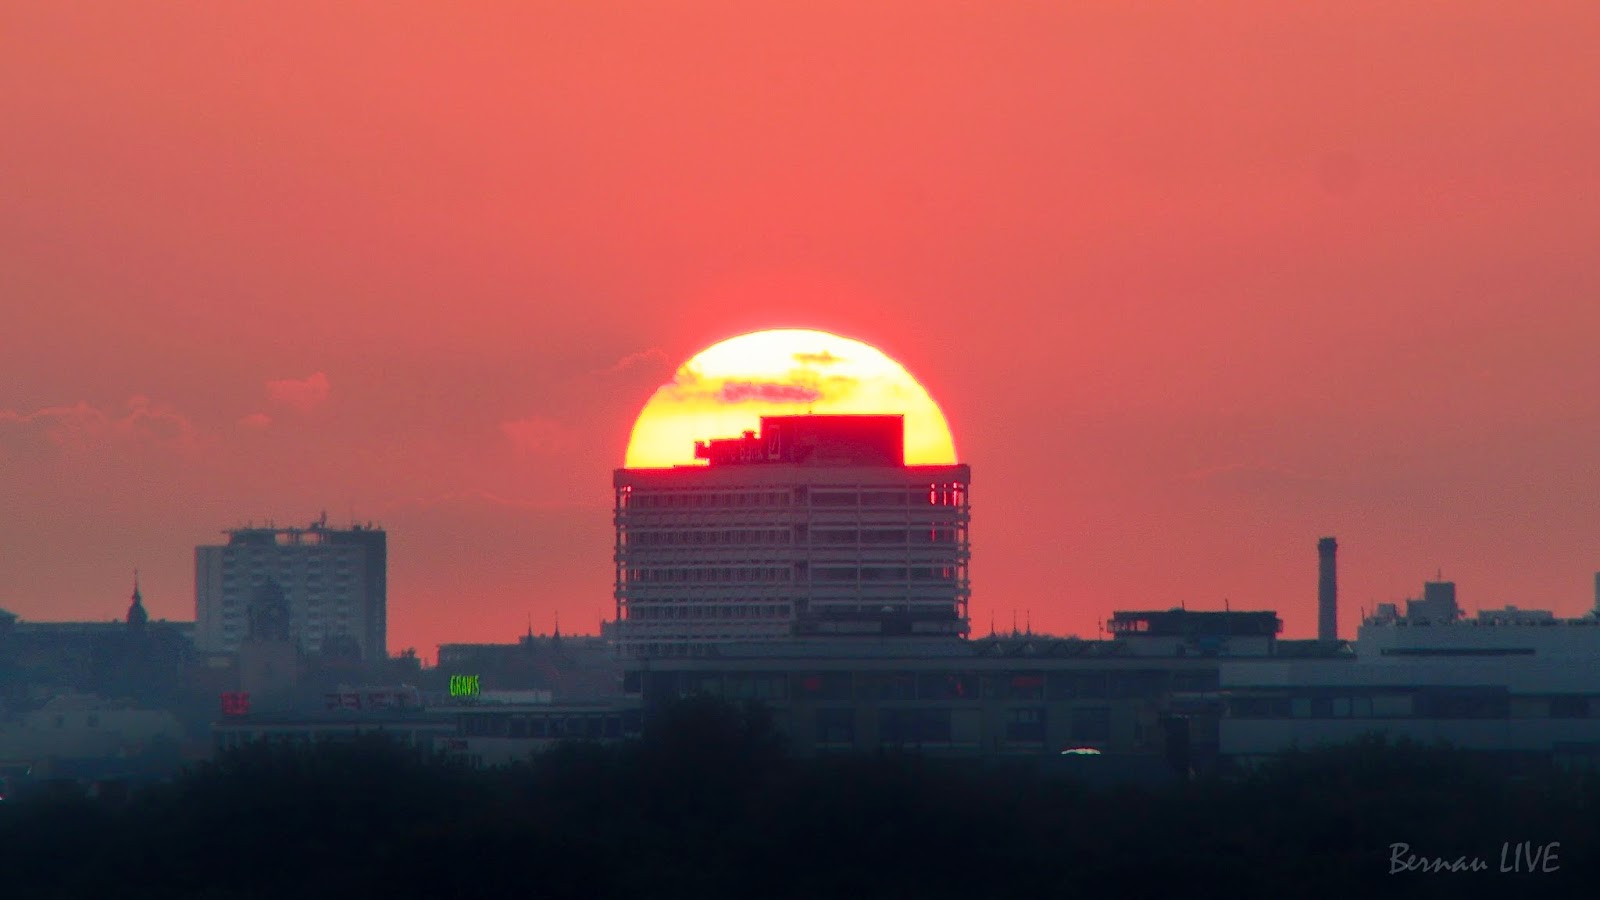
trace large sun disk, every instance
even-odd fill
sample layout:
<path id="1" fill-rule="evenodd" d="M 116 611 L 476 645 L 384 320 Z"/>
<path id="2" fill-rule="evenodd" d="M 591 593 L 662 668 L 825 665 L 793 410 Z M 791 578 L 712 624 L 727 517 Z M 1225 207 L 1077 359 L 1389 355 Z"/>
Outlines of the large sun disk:
<path id="1" fill-rule="evenodd" d="M 694 441 L 737 436 L 741 431 L 758 429 L 760 416 L 807 414 L 898 414 L 904 416 L 906 464 L 955 464 L 953 438 L 944 415 L 925 389 L 896 361 L 868 344 L 821 331 L 787 329 L 756 332 L 728 339 L 701 351 L 678 368 L 673 380 L 657 389 L 634 423 L 626 454 L 626 468 L 655 468 L 694 464 Z"/>

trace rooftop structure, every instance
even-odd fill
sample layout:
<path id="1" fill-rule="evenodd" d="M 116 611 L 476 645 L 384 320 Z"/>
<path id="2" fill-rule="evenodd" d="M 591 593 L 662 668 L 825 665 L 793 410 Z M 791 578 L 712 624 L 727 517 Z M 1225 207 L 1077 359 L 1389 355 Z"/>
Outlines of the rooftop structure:
<path id="1" fill-rule="evenodd" d="M 695 457 L 715 466 L 767 463 L 868 465 L 901 466 L 904 462 L 904 436 L 903 417 L 896 415 L 809 415 L 805 416 L 761 417 L 761 431 L 744 431 L 742 437 L 696 442 Z"/>
<path id="2" fill-rule="evenodd" d="M 1167 611 L 1116 612 L 1107 627 L 1115 640 L 1123 642 L 1137 655 L 1264 656 L 1272 655 L 1277 635 L 1283 630 L 1281 621 L 1275 612 L 1189 611 L 1180 608 Z"/>

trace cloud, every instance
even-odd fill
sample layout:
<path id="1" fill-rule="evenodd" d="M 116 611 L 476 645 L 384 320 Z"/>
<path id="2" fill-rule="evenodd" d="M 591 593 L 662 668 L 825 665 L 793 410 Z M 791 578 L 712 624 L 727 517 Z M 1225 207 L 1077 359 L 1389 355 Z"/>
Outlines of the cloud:
<path id="1" fill-rule="evenodd" d="M 8 455 L 29 456 L 86 444 L 96 435 L 105 434 L 109 429 L 109 419 L 103 412 L 83 402 L 69 407 L 47 407 L 27 413 L 9 409 L 0 410 L 0 448 L 4 448 Z"/>
<path id="2" fill-rule="evenodd" d="M 843 361 L 843 358 L 834 355 L 826 349 L 819 353 L 797 353 L 793 355 L 794 359 L 803 365 L 829 365 Z"/>
<path id="3" fill-rule="evenodd" d="M 608 368 L 600 370 L 595 374 L 618 376 L 639 373 L 662 373 L 671 369 L 671 361 L 661 348 L 648 348 L 648 349 L 627 355 Z"/>
<path id="4" fill-rule="evenodd" d="M 157 444 L 188 449 L 199 443 L 200 436 L 194 425 L 184 416 L 168 405 L 154 402 L 143 396 L 135 396 L 128 401 L 129 414 L 113 423 L 113 429 L 143 443 Z"/>
<path id="5" fill-rule="evenodd" d="M 532 453 L 554 453 L 569 449 L 575 445 L 575 434 L 570 428 L 554 420 L 538 416 L 503 422 L 499 428 L 520 451 Z"/>
<path id="6" fill-rule="evenodd" d="M 257 412 L 242 417 L 237 420 L 237 426 L 248 430 L 259 431 L 267 429 L 272 423 L 271 417 L 265 413 Z"/>
<path id="7" fill-rule="evenodd" d="M 763 402 L 772 403 L 812 403 L 822 398 L 822 392 L 816 388 L 802 385 L 767 382 L 739 382 L 731 381 L 723 384 L 716 396 L 717 401 L 723 403 Z"/>
<path id="8" fill-rule="evenodd" d="M 0 448 L 9 456 L 32 456 L 53 455 L 59 452 L 95 449 L 117 443 L 159 447 L 183 451 L 195 448 L 202 442 L 202 434 L 189 419 L 167 404 L 159 403 L 137 394 L 127 401 L 125 414 L 117 418 L 83 401 L 72 406 L 49 407 L 27 412 L 8 409 L 0 410 Z"/>
<path id="9" fill-rule="evenodd" d="M 274 403 L 302 414 L 308 414 L 326 403 L 332 387 L 325 373 L 318 372 L 301 379 L 290 379 L 268 380 L 266 386 L 268 397 Z"/>

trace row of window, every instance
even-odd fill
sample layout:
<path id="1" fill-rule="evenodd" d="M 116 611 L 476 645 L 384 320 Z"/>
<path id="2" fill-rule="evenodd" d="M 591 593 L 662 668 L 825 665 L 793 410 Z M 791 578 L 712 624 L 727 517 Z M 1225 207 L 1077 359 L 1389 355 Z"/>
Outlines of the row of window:
<path id="1" fill-rule="evenodd" d="M 632 529 L 624 532 L 628 547 L 677 547 L 786 545 L 806 542 L 807 534 L 806 526 L 802 525 L 791 531 L 787 529 L 702 529 L 661 531 Z M 954 527 L 928 528 L 853 529 L 817 529 L 809 534 L 809 543 L 814 546 L 951 545 L 959 542 L 958 530 Z"/>
<path id="2" fill-rule="evenodd" d="M 747 566 L 743 567 L 715 567 L 631 568 L 625 571 L 628 583 L 643 584 L 703 583 L 708 584 L 763 583 L 788 583 L 794 578 L 790 567 Z"/>
<path id="3" fill-rule="evenodd" d="M 788 678 L 792 696 L 813 701 L 912 701 L 1012 700 L 1157 699 L 1173 691 L 1215 690 L 1216 671 L 1169 672 L 1151 671 L 1112 672 L 912 673 L 877 673 L 825 672 L 791 675 L 752 673 L 653 673 L 650 690 L 669 697 L 685 693 L 741 694 L 745 678 Z"/>
<path id="4" fill-rule="evenodd" d="M 817 546 L 830 546 L 930 544 L 955 544 L 958 540 L 957 530 L 952 528 L 874 529 L 825 529 L 819 528 L 811 533 L 811 544 Z"/>
<path id="5" fill-rule="evenodd" d="M 786 529 L 745 529 L 737 530 L 631 531 L 625 533 L 629 547 L 741 546 L 756 545 L 786 545 L 791 543 L 791 532 Z"/>
<path id="6" fill-rule="evenodd" d="M 930 608 L 951 611 L 956 601 L 953 592 L 942 592 L 944 596 L 921 595 L 906 597 L 875 597 L 865 602 L 838 602 L 826 598 L 812 597 L 810 609 L 817 618 L 856 618 L 862 616 L 873 616 L 884 612 L 886 604 L 895 612 L 925 611 Z M 851 597 L 857 601 L 863 598 Z"/>
<path id="7" fill-rule="evenodd" d="M 752 618 L 771 619 L 787 618 L 790 614 L 790 604 L 743 603 L 731 605 L 710 606 L 698 604 L 631 604 L 626 615 L 628 621 L 748 619 Z"/>
<path id="8" fill-rule="evenodd" d="M 305 745 L 322 742 L 349 742 L 357 740 L 363 732 L 380 732 L 405 744 L 430 743 L 431 735 L 405 729 L 345 727 L 345 728 L 276 730 L 255 732 L 240 730 L 219 731 L 216 736 L 216 747 L 221 750 L 245 746 L 256 742 Z"/>
<path id="9" fill-rule="evenodd" d="M 1507 694 L 1425 690 L 1406 694 L 1395 693 L 1348 696 L 1310 696 L 1234 697 L 1228 705 L 1229 715 L 1238 718 L 1382 718 L 1491 719 L 1512 717 L 1514 704 L 1517 718 L 1579 718 L 1600 717 L 1600 697 L 1573 695 L 1546 697 L 1512 697 Z"/>
<path id="10" fill-rule="evenodd" d="M 327 575 L 332 576 L 353 577 L 357 568 L 354 562 L 347 558 L 327 561 L 326 567 L 320 558 L 295 558 L 293 559 L 253 560 L 248 563 L 235 563 L 226 567 L 223 572 L 224 579 L 247 577 L 263 577 L 269 574 L 291 575 L 304 574 L 310 576 Z"/>
<path id="11" fill-rule="evenodd" d="M 828 567 L 819 566 L 811 570 L 812 580 L 825 582 L 852 581 L 868 582 L 875 581 L 944 581 L 956 578 L 956 568 L 952 566 L 936 567 L 900 567 L 884 566 Z"/>
<path id="12" fill-rule="evenodd" d="M 602 714 L 598 713 L 566 714 L 473 713 L 458 715 L 458 733 L 466 737 L 482 737 L 587 740 L 614 739 L 637 735 L 640 727 L 639 714 L 635 712 Z"/>
<path id="13" fill-rule="evenodd" d="M 313 573 L 298 577 L 292 573 L 274 573 L 275 579 L 283 586 L 301 584 L 309 588 L 332 589 L 348 589 L 354 581 L 354 575 L 338 574 L 325 576 Z M 222 585 L 225 592 L 229 593 L 258 587 L 266 581 L 266 575 L 254 577 L 240 576 L 236 577 L 230 576 L 222 578 Z"/>
<path id="14" fill-rule="evenodd" d="M 783 583 L 806 579 L 807 571 L 802 564 L 793 571 L 788 567 L 757 566 L 693 567 L 635 567 L 624 570 L 626 581 L 631 584 L 716 584 Z M 910 567 L 884 566 L 820 566 L 809 570 L 809 579 L 818 582 L 871 582 L 950 581 L 960 576 L 957 566 Z"/>
<path id="15" fill-rule="evenodd" d="M 635 656 L 657 658 L 684 657 L 697 657 L 707 655 L 715 645 L 704 641 L 691 643 L 679 641 L 664 643 L 648 643 L 631 645 L 627 652 Z"/>
<path id="16" fill-rule="evenodd" d="M 975 743 L 979 736 L 970 730 L 964 734 L 957 734 L 953 708 L 892 709 L 877 709 L 877 733 L 879 744 L 897 746 L 943 745 L 954 743 Z M 1009 744 L 1041 744 L 1046 740 L 1047 714 L 1045 708 L 1013 708 L 1006 711 L 1002 724 L 1004 741 Z M 815 740 L 821 745 L 854 745 L 857 739 L 858 710 L 853 709 L 817 709 L 815 716 Z M 1111 712 L 1108 707 L 1087 707 L 1070 710 L 1068 724 L 1068 738 L 1078 742 L 1104 742 L 1110 740 Z"/>
<path id="17" fill-rule="evenodd" d="M 828 508 L 861 506 L 866 507 L 955 506 L 961 492 L 948 489 L 942 490 L 935 489 L 891 490 L 843 491 L 816 490 L 811 496 L 810 506 Z"/>
<path id="18" fill-rule="evenodd" d="M 792 496 L 786 491 L 740 492 L 646 493 L 637 493 L 628 490 L 619 496 L 619 503 L 630 509 L 726 508 L 775 507 L 790 506 Z"/>
<path id="19" fill-rule="evenodd" d="M 357 605 L 346 598 L 342 598 L 336 601 L 320 602 L 316 600 L 306 600 L 296 604 L 291 599 L 289 604 L 291 609 L 299 608 L 309 613 L 330 612 L 344 613 L 355 609 Z M 222 615 L 226 618 L 232 618 L 246 615 L 251 602 L 241 599 L 237 599 L 222 606 Z"/>
<path id="20" fill-rule="evenodd" d="M 797 488 L 793 491 L 737 491 L 643 492 L 626 489 L 618 495 L 618 506 L 631 510 L 680 509 L 730 509 L 776 507 L 795 505 L 827 508 L 864 506 L 869 507 L 946 506 L 964 506 L 966 491 L 964 485 L 947 484 L 907 489 L 876 489 L 858 490 L 816 489 L 808 494 L 806 488 Z"/>

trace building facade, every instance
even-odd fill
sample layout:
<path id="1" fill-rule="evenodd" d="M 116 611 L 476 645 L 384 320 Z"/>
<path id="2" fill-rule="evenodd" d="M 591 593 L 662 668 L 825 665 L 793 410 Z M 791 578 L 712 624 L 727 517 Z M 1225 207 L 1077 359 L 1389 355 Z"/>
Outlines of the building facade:
<path id="1" fill-rule="evenodd" d="M 1140 761 L 1157 770 L 1206 770 L 1218 762 L 1218 723 L 1223 711 L 1218 674 L 1226 662 L 1267 666 L 1312 654 L 1337 655 L 1319 642 L 1268 640 L 1281 626 L 1272 612 L 1185 613 L 1173 612 L 1118 612 L 1113 621 L 1131 623 L 1108 640 L 1093 641 L 1017 634 L 966 641 L 919 641 L 910 639 L 759 642 L 721 645 L 704 657 L 633 658 L 626 663 L 625 692 L 638 698 L 647 718 L 684 696 L 707 695 L 764 705 L 798 756 L 910 749 L 931 756 L 1053 764 L 1065 756 L 1092 755 L 1109 767 Z M 1334 664 L 1352 664 L 1346 652 Z"/>
<path id="2" fill-rule="evenodd" d="M 383 735 L 408 745 L 456 757 L 478 767 L 519 763 L 563 741 L 614 742 L 640 737 L 642 717 L 636 700 L 618 696 L 601 700 L 561 702 L 538 692 L 492 692 L 450 697 L 428 697 L 407 686 L 342 688 L 325 696 L 321 709 L 280 712 L 258 712 L 247 694 L 225 694 L 223 714 L 211 727 L 213 754 L 259 742 L 306 745 L 328 742 L 352 741 L 367 735 Z"/>
<path id="3" fill-rule="evenodd" d="M 1549 760 L 1600 769 L 1600 619 L 1558 619 L 1544 610 L 1487 610 L 1474 619 L 1460 619 L 1452 584 L 1437 581 L 1422 602 L 1412 601 L 1405 617 L 1388 603 L 1360 626 L 1354 663 L 1333 666 L 1328 659 L 1287 660 L 1267 665 L 1224 664 L 1220 676 L 1228 708 L 1220 730 L 1221 753 L 1240 758 L 1266 757 L 1291 747 L 1347 742 L 1369 732 L 1430 742 L 1441 740 L 1470 751 L 1497 754 L 1510 762 Z"/>
<path id="4" fill-rule="evenodd" d="M 281 591 L 288 609 L 288 635 L 301 652 L 318 653 L 331 638 L 352 638 L 360 648 L 363 660 L 386 659 L 386 533 L 377 527 L 356 525 L 347 530 L 328 528 L 324 519 L 304 528 L 249 527 L 227 531 L 227 544 L 196 548 L 196 645 L 204 652 L 235 652 L 250 634 L 252 602 L 264 591 Z"/>
<path id="5" fill-rule="evenodd" d="M 615 471 L 616 597 L 620 647 L 627 656 L 694 656 L 720 644 L 801 637 L 962 637 L 968 632 L 969 469 L 966 465 L 908 466 L 903 463 L 903 421 L 901 416 L 763 416 L 760 433 L 696 444 L 696 455 L 708 464 L 664 469 L 623 469 Z"/>

